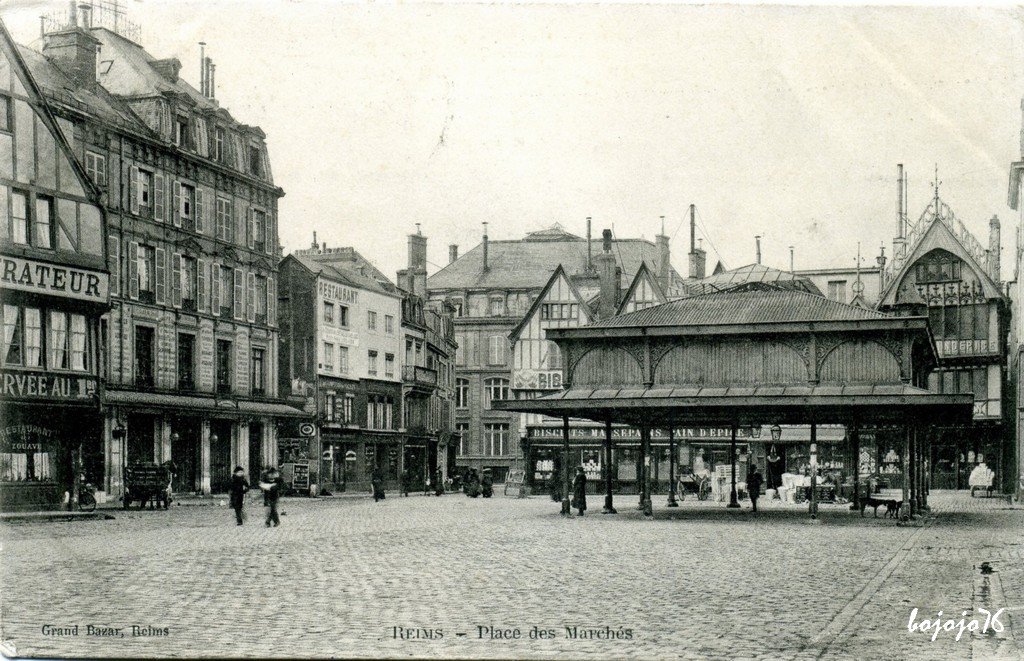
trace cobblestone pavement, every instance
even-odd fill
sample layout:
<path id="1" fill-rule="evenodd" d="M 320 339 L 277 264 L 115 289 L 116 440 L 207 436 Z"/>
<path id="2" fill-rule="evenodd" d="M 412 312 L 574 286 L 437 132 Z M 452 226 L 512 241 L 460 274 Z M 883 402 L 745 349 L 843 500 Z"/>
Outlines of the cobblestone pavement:
<path id="1" fill-rule="evenodd" d="M 0 617 L 3 640 L 21 656 L 351 656 L 515 658 L 1021 658 L 1023 626 L 986 636 L 942 632 L 934 643 L 927 634 L 906 630 L 911 608 L 918 607 L 922 619 L 983 607 L 1016 609 L 1002 615 L 1003 624 L 1024 620 L 1023 510 L 1009 508 L 1004 501 L 932 494 L 933 515 L 922 525 L 897 526 L 892 520 L 863 518 L 841 506 L 823 506 L 819 525 L 808 522 L 805 508 L 768 503 L 759 515 L 689 500 L 670 511 L 658 495 L 654 520 L 646 520 L 634 509 L 636 496 L 618 498 L 619 515 L 600 515 L 600 498 L 591 497 L 588 516 L 565 521 L 549 498 L 472 500 L 454 493 L 440 498 L 287 500 L 281 528 L 264 528 L 259 505 L 250 502 L 247 526 L 234 526 L 231 511 L 222 507 L 178 507 L 166 512 L 115 512 L 116 520 L 18 524 L 0 527 Z M 43 626 L 78 627 L 78 635 L 44 636 Z M 117 628 L 125 637 L 87 635 L 89 626 Z M 519 639 L 480 637 L 480 627 L 493 627 Z M 163 636 L 133 636 L 132 626 L 154 630 Z M 996 571 L 983 577 L 978 568 L 984 560 Z M 552 637 L 530 638 L 535 627 Z"/>

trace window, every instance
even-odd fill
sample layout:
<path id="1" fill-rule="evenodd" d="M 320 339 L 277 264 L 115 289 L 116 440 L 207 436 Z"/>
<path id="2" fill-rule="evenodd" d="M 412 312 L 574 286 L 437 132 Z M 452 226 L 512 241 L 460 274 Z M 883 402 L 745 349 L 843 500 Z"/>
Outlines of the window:
<path id="1" fill-rule="evenodd" d="M 509 398 L 509 380 L 504 378 L 493 378 L 485 380 L 485 391 L 487 396 L 487 400 L 484 405 L 489 408 L 492 402 L 497 401 L 505 400 Z"/>
<path id="2" fill-rule="evenodd" d="M 405 365 L 415 365 L 414 358 L 413 347 L 413 343 L 412 339 L 407 338 L 405 345 Z"/>
<path id="3" fill-rule="evenodd" d="M 336 403 L 336 394 L 332 391 L 325 392 L 324 411 L 324 417 L 325 421 L 330 422 L 336 421 L 337 410 Z"/>
<path id="4" fill-rule="evenodd" d="M 462 298 L 454 298 L 450 301 L 454 311 L 454 316 L 458 318 L 463 316 L 464 302 Z"/>
<path id="5" fill-rule="evenodd" d="M 503 316 L 505 312 L 504 308 L 505 304 L 504 297 L 500 296 L 492 296 L 490 299 L 490 316 Z"/>
<path id="6" fill-rule="evenodd" d="M 266 214 L 263 210 L 253 209 L 253 249 L 260 252 L 265 252 L 267 243 L 266 238 Z"/>
<path id="7" fill-rule="evenodd" d="M 323 307 L 323 319 L 324 323 L 330 324 L 334 324 L 334 311 L 335 305 L 331 302 L 325 301 Z"/>
<path id="8" fill-rule="evenodd" d="M 36 201 L 35 214 L 33 220 L 33 234 L 31 244 L 36 247 L 49 249 L 54 247 L 55 207 L 53 198 L 46 196 L 38 195 Z"/>
<path id="9" fill-rule="evenodd" d="M 385 315 L 385 332 L 388 334 L 394 334 L 394 317 L 391 315 Z"/>
<path id="10" fill-rule="evenodd" d="M 178 210 L 182 225 L 187 229 L 194 230 L 195 226 L 196 195 L 196 191 L 194 187 L 186 184 L 181 184 L 180 189 L 181 190 L 179 203 L 180 205 Z"/>
<path id="11" fill-rule="evenodd" d="M 355 423 L 354 416 L 355 395 L 349 393 L 345 393 L 342 399 L 341 405 L 342 403 L 341 418 L 343 423 L 350 424 Z"/>
<path id="12" fill-rule="evenodd" d="M 488 362 L 492 365 L 503 365 L 505 361 L 505 339 L 499 335 L 489 336 L 488 355 Z"/>
<path id="13" fill-rule="evenodd" d="M 578 305 L 573 303 L 567 304 L 559 304 L 551 303 L 541 305 L 541 318 L 544 320 L 567 319 L 576 319 L 578 315 Z"/>
<path id="14" fill-rule="evenodd" d="M 267 277 L 256 275 L 254 279 L 255 285 L 254 306 L 255 322 L 261 324 L 267 323 L 267 298 L 268 294 L 267 281 Z"/>
<path id="15" fill-rule="evenodd" d="M 339 305 L 338 308 L 338 324 L 340 327 L 347 328 L 349 325 L 349 310 L 347 306 Z"/>
<path id="16" fill-rule="evenodd" d="M 197 294 L 198 290 L 197 275 L 197 259 L 186 256 L 182 256 L 181 261 L 181 297 L 182 307 L 184 310 L 194 312 L 197 308 Z"/>
<path id="17" fill-rule="evenodd" d="M 182 149 L 189 149 L 189 142 L 188 119 L 184 117 L 176 117 L 175 121 L 174 132 L 175 144 Z"/>
<path id="18" fill-rule="evenodd" d="M 153 173 L 140 169 L 138 172 L 137 186 L 138 192 L 137 200 L 140 214 L 145 215 L 152 215 L 153 211 Z"/>
<path id="19" fill-rule="evenodd" d="M 264 349 L 260 348 L 253 348 L 251 351 L 251 366 L 250 373 L 252 394 L 256 395 L 260 395 L 264 394 L 265 388 L 265 376 Z"/>
<path id="20" fill-rule="evenodd" d="M 323 345 L 323 357 L 322 361 L 324 370 L 332 372 L 334 371 L 334 344 L 326 342 Z"/>
<path id="21" fill-rule="evenodd" d="M 459 438 L 458 456 L 464 456 L 468 454 L 469 444 L 469 423 L 460 422 L 455 424 L 455 431 Z"/>
<path id="22" fill-rule="evenodd" d="M 230 199 L 218 197 L 216 201 L 216 211 L 217 237 L 223 241 L 230 242 L 234 242 L 234 226 L 232 210 L 232 203 Z"/>
<path id="23" fill-rule="evenodd" d="M 502 456 L 505 454 L 508 435 L 509 425 L 505 423 L 489 423 L 485 425 L 484 441 L 487 453 L 492 456 Z"/>
<path id="24" fill-rule="evenodd" d="M 235 284 L 234 279 L 235 271 L 230 267 L 224 266 L 216 267 L 220 269 L 220 315 L 226 317 L 231 317 L 233 313 Z"/>
<path id="25" fill-rule="evenodd" d="M 155 302 L 155 284 L 156 280 L 155 269 L 155 248 L 151 246 L 139 245 L 137 261 L 137 271 L 139 295 L 139 299 L 144 302 L 151 303 Z"/>
<path id="26" fill-rule="evenodd" d="M 137 387 L 151 388 L 155 385 L 154 376 L 154 328 L 138 326 L 135 329 L 135 345 L 134 349 L 135 365 L 135 382 Z"/>
<path id="27" fill-rule="evenodd" d="M 49 369 L 66 370 L 86 371 L 88 366 L 86 318 L 82 315 L 72 314 L 56 311 L 50 311 L 48 317 L 48 324 L 49 336 L 47 346 L 47 352 L 49 356 Z"/>
<path id="28" fill-rule="evenodd" d="M 28 194 L 20 191 L 12 191 L 12 229 L 11 234 L 13 242 L 17 244 L 25 245 L 29 245 L 30 227 L 30 223 L 28 199 Z"/>
<path id="29" fill-rule="evenodd" d="M 227 340 L 217 340 L 216 351 L 216 371 L 217 393 L 231 393 L 231 387 L 232 342 Z"/>
<path id="30" fill-rule="evenodd" d="M 456 378 L 455 399 L 455 404 L 457 408 L 468 408 L 469 404 L 469 393 L 470 383 L 468 379 L 460 378 Z"/>
<path id="31" fill-rule="evenodd" d="M 390 353 L 385 353 L 385 377 L 389 378 L 393 378 L 395 370 L 395 356 Z"/>
<path id="32" fill-rule="evenodd" d="M 846 303 L 846 291 L 847 281 L 843 280 L 838 281 L 828 281 L 828 299 L 842 303 Z"/>
<path id="33" fill-rule="evenodd" d="M 562 368 L 560 351 L 558 345 L 549 340 L 545 342 L 545 351 L 542 357 L 542 368 L 554 370 Z"/>
<path id="34" fill-rule="evenodd" d="M 190 391 L 195 389 L 195 336 L 190 334 L 178 333 L 178 353 L 177 357 L 178 379 L 178 389 L 183 390 Z"/>
<path id="35" fill-rule="evenodd" d="M 225 145 L 225 130 L 218 126 L 215 130 L 215 159 L 219 162 L 224 162 L 226 158 Z"/>
<path id="36" fill-rule="evenodd" d="M 349 348 L 345 346 L 339 346 L 339 372 L 346 375 L 349 371 Z"/>
<path id="37" fill-rule="evenodd" d="M 259 147 L 255 146 L 249 146 L 249 166 L 251 174 L 258 176 L 262 175 L 261 160 L 261 155 Z"/>
<path id="38" fill-rule="evenodd" d="M 42 315 L 40 309 L 7 305 L 3 305 L 3 353 L 5 365 L 32 367 L 43 367 L 42 338 Z"/>
<path id="39" fill-rule="evenodd" d="M 393 400 L 389 397 L 381 395 L 369 395 L 367 401 L 367 420 L 366 427 L 372 429 L 394 429 L 393 406 Z"/>
<path id="40" fill-rule="evenodd" d="M 86 171 L 91 180 L 99 187 L 106 187 L 107 181 L 106 156 L 88 151 L 86 151 L 85 158 Z"/>
<path id="41" fill-rule="evenodd" d="M 368 374 L 373 376 L 377 375 L 378 368 L 377 364 L 378 352 L 374 350 L 370 350 L 368 353 Z"/>
<path id="42" fill-rule="evenodd" d="M 367 326 L 369 330 L 376 330 L 377 324 L 377 313 L 374 311 L 368 311 Z"/>
<path id="43" fill-rule="evenodd" d="M 11 98 L 0 94 L 0 131 L 8 132 L 8 133 L 12 132 L 12 105 Z"/>

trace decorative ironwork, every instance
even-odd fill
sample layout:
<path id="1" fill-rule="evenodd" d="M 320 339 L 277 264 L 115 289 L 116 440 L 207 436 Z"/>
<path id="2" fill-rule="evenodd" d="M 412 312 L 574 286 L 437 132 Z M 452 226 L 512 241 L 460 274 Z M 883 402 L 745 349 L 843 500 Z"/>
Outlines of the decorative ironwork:
<path id="1" fill-rule="evenodd" d="M 49 13 L 40 17 L 43 34 L 70 29 L 84 23 L 83 27 L 92 28 L 100 27 L 105 28 L 135 43 L 139 43 L 141 39 L 141 29 L 139 24 L 126 18 L 127 13 L 118 0 L 89 0 L 88 5 L 83 4 L 74 11 L 58 11 Z"/>

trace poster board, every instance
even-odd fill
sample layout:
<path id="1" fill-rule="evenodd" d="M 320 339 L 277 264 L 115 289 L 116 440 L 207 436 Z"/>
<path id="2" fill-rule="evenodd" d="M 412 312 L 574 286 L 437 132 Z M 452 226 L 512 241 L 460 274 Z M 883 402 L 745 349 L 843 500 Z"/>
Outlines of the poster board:
<path id="1" fill-rule="evenodd" d="M 511 495 L 518 498 L 526 497 L 525 482 L 525 471 L 520 469 L 512 469 L 507 474 L 504 485 L 504 495 L 507 496 Z"/>

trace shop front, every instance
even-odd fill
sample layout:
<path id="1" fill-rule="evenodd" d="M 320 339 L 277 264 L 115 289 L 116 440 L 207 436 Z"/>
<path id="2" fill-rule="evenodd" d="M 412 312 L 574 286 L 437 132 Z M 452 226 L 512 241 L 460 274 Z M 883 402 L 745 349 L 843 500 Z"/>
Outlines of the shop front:
<path id="1" fill-rule="evenodd" d="M 321 438 L 322 449 L 321 458 L 322 489 L 328 492 L 369 492 L 375 471 L 381 476 L 386 490 L 397 490 L 400 486 L 400 478 L 403 467 L 404 444 L 398 434 L 377 434 L 362 432 L 356 432 L 349 434 L 323 434 Z M 420 454 L 426 458 L 426 447 L 420 447 Z"/>

